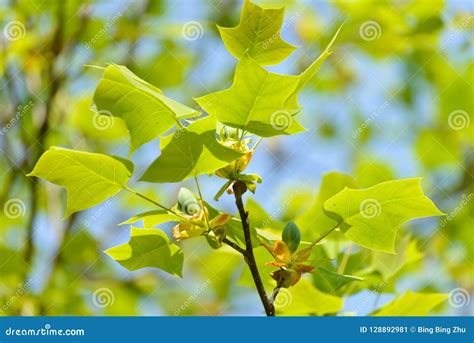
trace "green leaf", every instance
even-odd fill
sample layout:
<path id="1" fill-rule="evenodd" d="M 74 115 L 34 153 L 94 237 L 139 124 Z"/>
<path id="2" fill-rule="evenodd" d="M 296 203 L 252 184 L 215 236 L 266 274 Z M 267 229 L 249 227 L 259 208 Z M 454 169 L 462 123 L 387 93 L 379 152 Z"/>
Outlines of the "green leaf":
<path id="1" fill-rule="evenodd" d="M 338 290 L 342 287 L 352 282 L 357 281 L 363 281 L 364 279 L 356 276 L 348 275 L 341 274 L 326 268 L 318 267 L 312 273 L 312 275 L 314 282 L 318 287 L 320 289 L 325 292 L 334 292 Z"/>
<path id="2" fill-rule="evenodd" d="M 301 234 L 298 228 L 294 222 L 291 221 L 286 224 L 282 233 L 282 239 L 287 245 L 291 252 L 295 252 L 298 248 L 299 245 L 301 241 Z"/>
<path id="3" fill-rule="evenodd" d="M 365 189 L 352 189 L 346 188 L 326 201 L 324 205 L 324 210 L 332 214 L 341 223 L 340 227 L 347 238 L 364 247 L 383 252 L 394 253 L 395 240 L 397 231 L 401 224 L 412 219 L 433 216 L 444 215 L 429 198 L 425 196 L 420 184 L 420 178 L 387 181 Z"/>
<path id="4" fill-rule="evenodd" d="M 324 202 L 332 196 L 339 192 L 347 186 L 351 187 L 355 187 L 355 180 L 350 176 L 346 174 L 335 172 L 331 172 L 323 175 L 318 196 L 313 204 L 300 216 L 294 220 L 302 232 L 304 239 L 313 240 L 336 225 L 337 221 L 326 214 L 323 209 Z"/>
<path id="5" fill-rule="evenodd" d="M 173 275 L 182 277 L 183 257 L 182 249 L 170 242 L 166 234 L 160 230 L 156 229 L 138 228 L 132 227 L 129 242 L 109 249 L 104 252 L 110 256 L 124 267 L 131 271 L 147 267 L 152 267 L 161 269 Z"/>
<path id="6" fill-rule="evenodd" d="M 448 294 L 434 293 L 415 293 L 408 290 L 405 294 L 386 305 L 372 315 L 377 316 L 425 316 L 429 315 L 431 310 L 443 302 L 448 298 Z"/>
<path id="7" fill-rule="evenodd" d="M 243 6 L 239 26 L 232 28 L 226 28 L 218 26 L 219 31 L 223 41 L 228 51 L 238 59 L 242 58 L 246 53 L 261 65 L 272 65 L 277 64 L 287 58 L 296 48 L 281 39 L 280 35 L 284 17 L 284 8 L 272 9 L 264 9 L 246 0 Z"/>
<path id="8" fill-rule="evenodd" d="M 132 224 L 137 222 L 143 219 L 143 227 L 154 227 L 160 224 L 168 222 L 178 222 L 183 219 L 174 214 L 168 212 L 164 210 L 151 210 L 153 211 L 148 211 L 137 215 L 132 217 L 125 221 L 119 224 L 120 225 Z"/>
<path id="9" fill-rule="evenodd" d="M 186 128 L 175 133 L 162 138 L 161 143 L 161 154 L 148 168 L 140 180 L 150 182 L 178 182 L 193 176 L 212 173 L 216 170 L 225 166 L 241 156 L 241 154 L 218 143 L 216 139 L 216 120 L 212 117 L 207 117 L 195 121 Z"/>
<path id="10" fill-rule="evenodd" d="M 288 289 L 281 289 L 275 301 L 276 314 L 281 315 L 321 315 L 337 313 L 343 308 L 343 299 L 339 297 L 327 294 L 320 291 L 315 287 L 306 279 L 301 279 L 296 285 Z"/>
<path id="11" fill-rule="evenodd" d="M 287 100 L 294 94 L 299 83 L 299 77 L 273 73 L 266 70 L 248 56 L 244 56 L 237 65 L 232 86 L 225 90 L 209 94 L 195 99 L 206 112 L 216 117 L 218 121 L 228 126 L 241 129 L 265 137 L 286 134 L 294 134 L 305 130 L 293 116 L 299 112 L 299 108 L 286 105 Z"/>
<path id="12" fill-rule="evenodd" d="M 341 25 L 335 34 L 326 48 L 314 62 L 305 70 L 298 76 L 298 84 L 292 95 L 288 101 L 292 106 L 297 107 L 297 95 L 308 83 L 312 79 L 323 63 L 327 58 L 331 55 L 334 43 L 340 32 L 343 25 Z"/>
<path id="13" fill-rule="evenodd" d="M 396 251 L 397 255 L 374 251 L 372 253 L 372 267 L 381 274 L 385 281 L 392 277 L 405 267 L 418 261 L 422 258 L 423 254 L 417 248 L 415 240 L 410 240 L 410 236 L 398 241 Z"/>
<path id="14" fill-rule="evenodd" d="M 125 122 L 130 134 L 131 140 L 131 152 L 135 151 L 137 148 L 163 134 L 177 124 L 179 125 L 179 119 L 194 117 L 198 116 L 199 112 L 191 108 L 181 104 L 165 96 L 162 91 L 141 79 L 125 67 L 112 64 L 107 67 L 96 89 L 94 96 L 94 101 L 99 113 L 111 115 L 122 118 Z"/>
<path id="15" fill-rule="evenodd" d="M 42 178 L 67 189 L 67 206 L 65 215 L 66 217 L 75 212 L 83 210 L 98 204 L 113 196 L 124 189 L 133 172 L 133 164 L 129 161 L 123 159 L 101 154 L 91 153 L 72 150 L 56 147 L 52 147 L 43 154 L 35 166 L 32 172 L 27 176 L 34 176 Z"/>

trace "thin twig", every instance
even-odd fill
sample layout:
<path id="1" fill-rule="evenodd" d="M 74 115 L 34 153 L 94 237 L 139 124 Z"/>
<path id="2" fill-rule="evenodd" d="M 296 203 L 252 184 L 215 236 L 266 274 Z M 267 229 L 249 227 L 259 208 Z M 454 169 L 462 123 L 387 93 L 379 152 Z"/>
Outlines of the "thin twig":
<path id="1" fill-rule="evenodd" d="M 245 256 L 246 253 L 247 252 L 243 249 L 237 244 L 233 242 L 226 238 L 225 238 L 221 241 L 224 243 L 228 245 L 240 253 Z"/>
<path id="2" fill-rule="evenodd" d="M 233 189 L 236 203 L 240 216 L 244 233 L 246 249 L 245 250 L 245 260 L 250 270 L 256 287 L 267 316 L 274 316 L 274 306 L 270 302 L 268 298 L 262 281 L 258 269 L 253 251 L 248 214 L 245 210 L 242 199 L 242 195 L 246 190 L 246 186 L 244 182 L 239 181 L 233 184 Z"/>

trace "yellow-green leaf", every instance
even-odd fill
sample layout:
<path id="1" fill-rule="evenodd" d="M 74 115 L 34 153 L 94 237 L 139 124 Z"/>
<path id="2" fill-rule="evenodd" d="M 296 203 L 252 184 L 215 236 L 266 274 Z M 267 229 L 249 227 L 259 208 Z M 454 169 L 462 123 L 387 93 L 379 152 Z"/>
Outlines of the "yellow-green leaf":
<path id="1" fill-rule="evenodd" d="M 125 187 L 131 176 L 133 171 L 133 166 L 130 161 L 120 158 L 101 154 L 84 152 L 56 147 L 52 147 L 43 154 L 35 166 L 32 172 L 27 176 L 36 176 L 63 187 L 67 189 L 67 204 L 65 216 L 69 216 L 72 213 L 83 210 L 96 205 L 115 195 Z"/>
<path id="2" fill-rule="evenodd" d="M 137 228 L 132 227 L 129 242 L 109 249 L 104 252 L 110 256 L 124 267 L 131 271 L 147 267 L 152 267 L 161 269 L 173 275 L 182 277 L 183 257 L 183 253 L 181 249 L 170 241 L 165 233 L 158 229 Z"/>
<path id="3" fill-rule="evenodd" d="M 408 290 L 405 294 L 389 303 L 373 314 L 375 316 L 425 316 L 429 315 L 431 310 L 442 303 L 448 298 L 448 294 L 436 293 L 415 293 Z"/>
<path id="4" fill-rule="evenodd" d="M 196 175 L 211 173 L 218 169 L 222 168 L 241 156 L 241 154 L 222 145 L 216 141 L 216 120 L 212 117 L 207 117 L 195 121 L 186 128 L 162 138 L 161 143 L 161 154 L 148 168 L 141 178 L 142 181 L 155 182 L 178 182 Z"/>
<path id="5" fill-rule="evenodd" d="M 209 94 L 195 99 L 206 112 L 216 117 L 218 121 L 228 126 L 241 129 L 265 137 L 286 134 L 294 134 L 305 130 L 299 122 L 293 117 L 301 110 L 296 107 L 290 107 L 286 105 L 287 101 L 295 92 L 299 84 L 299 76 L 283 75 L 269 72 L 248 56 L 244 56 L 237 65 L 232 86 L 225 90 Z"/>
<path id="6" fill-rule="evenodd" d="M 290 55 L 296 48 L 283 40 L 280 35 L 284 17 L 284 8 L 272 9 L 264 9 L 246 0 L 243 6 L 239 26 L 232 28 L 218 27 L 220 33 L 223 41 L 228 51 L 238 59 L 242 58 L 246 53 L 261 65 L 273 65 L 282 61 Z"/>
<path id="7" fill-rule="evenodd" d="M 105 69 L 103 76 L 96 89 L 94 96 L 94 101 L 99 113 L 106 115 L 112 115 L 123 119 L 129 131 L 131 140 L 131 153 L 142 145 L 152 140 L 171 129 L 181 119 L 199 116 L 199 112 L 191 108 L 181 104 L 165 96 L 161 90 L 146 82 L 134 74 L 126 67 L 112 64 Z"/>
<path id="8" fill-rule="evenodd" d="M 343 299 L 339 297 L 327 294 L 320 291 L 307 280 L 302 278 L 295 286 L 287 289 L 281 289 L 275 301 L 276 315 L 321 315 L 337 313 L 343 308 Z"/>
<path id="9" fill-rule="evenodd" d="M 345 188 L 340 192 L 324 202 L 324 209 L 341 223 L 340 227 L 347 238 L 364 247 L 383 252 L 394 253 L 396 233 L 401 224 L 412 219 L 433 216 L 444 215 L 436 206 L 422 191 L 420 178 L 412 178 L 382 182 L 372 187 L 364 189 L 355 189 Z"/>

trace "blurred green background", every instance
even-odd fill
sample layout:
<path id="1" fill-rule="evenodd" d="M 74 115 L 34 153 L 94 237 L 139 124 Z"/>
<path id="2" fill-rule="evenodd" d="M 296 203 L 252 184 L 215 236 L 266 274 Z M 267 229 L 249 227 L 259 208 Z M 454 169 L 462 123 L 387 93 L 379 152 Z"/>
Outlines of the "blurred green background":
<path id="1" fill-rule="evenodd" d="M 102 73 L 91 65 L 103 67 L 110 63 L 123 64 L 145 80 L 163 89 L 167 95 L 198 109 L 192 98 L 230 86 L 236 60 L 223 47 L 216 26 L 236 26 L 242 1 L 169 0 L 105 1 L 0 0 L 0 210 L 0 315 L 261 315 L 257 294 L 239 277 L 244 267 L 239 257 L 226 250 L 212 251 L 203 240 L 182 245 L 186 256 L 183 280 L 150 269 L 129 273 L 101 252 L 127 239 L 129 229 L 116 224 L 151 207 L 123 193 L 96 207 L 63 220 L 66 193 L 58 187 L 25 176 L 48 146 L 55 145 L 93 152 L 114 153 L 127 156 L 129 143 L 123 122 L 101 123 L 90 108 L 95 87 Z M 353 250 L 354 260 L 364 258 L 363 267 L 388 278 L 390 287 L 379 292 L 370 291 L 380 280 L 366 280 L 368 290 L 350 292 L 342 313 L 365 315 L 407 289 L 448 293 L 460 288 L 467 299 L 461 306 L 451 301 L 437 311 L 447 315 L 472 314 L 473 305 L 469 295 L 474 292 L 474 192 L 473 55 L 474 3 L 468 0 L 286 1 L 255 1 L 258 5 L 287 6 L 281 33 L 284 39 L 301 47 L 284 62 L 268 69 L 293 75 L 300 72 L 319 55 L 341 24 L 345 22 L 334 51 L 302 95 L 302 122 L 309 130 L 302 134 L 263 140 L 248 170 L 264 176 L 255 196 L 263 209 L 249 207 L 264 218 L 290 220 L 310 206 L 324 173 L 335 170 L 353 175 L 363 187 L 388 179 L 423 176 L 426 192 L 448 216 L 441 219 L 420 220 L 402 229 L 414 243 L 389 272 L 376 264 L 386 256 Z M 169 204 L 175 199 L 179 184 L 158 186 L 139 182 L 139 189 Z M 157 139 L 141 147 L 132 157 L 139 174 L 160 151 Z M 221 185 L 206 176 L 201 183 L 205 197 L 210 199 Z M 233 211 L 232 198 L 223 199 L 216 205 L 223 210 Z M 396 273 L 396 283 L 389 280 Z"/>

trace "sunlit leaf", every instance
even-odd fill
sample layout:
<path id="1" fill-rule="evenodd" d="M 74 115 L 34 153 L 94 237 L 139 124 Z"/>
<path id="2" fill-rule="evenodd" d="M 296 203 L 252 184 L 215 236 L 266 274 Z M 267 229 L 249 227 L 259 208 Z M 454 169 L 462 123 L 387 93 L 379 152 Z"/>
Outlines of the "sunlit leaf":
<path id="1" fill-rule="evenodd" d="M 425 316 L 429 315 L 431 310 L 442 303 L 448 298 L 448 294 L 434 293 L 415 293 L 408 290 L 405 294 L 389 303 L 373 314 L 375 316 Z"/>
<path id="2" fill-rule="evenodd" d="M 216 123 L 214 117 L 207 117 L 195 121 L 186 128 L 163 138 L 161 142 L 162 151 L 160 156 L 150 165 L 141 178 L 141 181 L 154 182 L 178 182 L 197 175 L 211 173 L 218 169 L 227 165 L 234 160 L 241 156 L 241 154 L 222 145 L 216 141 Z"/>
<path id="3" fill-rule="evenodd" d="M 198 116 L 199 112 L 191 108 L 181 104 L 165 96 L 162 91 L 141 79 L 125 67 L 112 64 L 106 68 L 104 74 L 97 87 L 94 96 L 94 101 L 99 113 L 122 118 L 125 122 L 130 134 L 131 142 L 131 153 L 142 145 L 152 140 L 166 132 L 178 123 L 179 119 L 194 117 Z"/>
<path id="4" fill-rule="evenodd" d="M 315 287 L 306 279 L 301 279 L 296 285 L 290 288 L 281 290 L 275 301 L 276 313 L 279 315 L 321 315 L 337 313 L 342 309 L 343 303 L 343 299 L 339 297 L 327 294 L 320 291 Z"/>
<path id="5" fill-rule="evenodd" d="M 438 216 L 443 214 L 429 198 L 422 191 L 420 178 L 413 178 L 383 182 L 372 187 L 364 189 L 355 189 L 345 188 L 337 194 L 324 202 L 324 210 L 334 215 L 335 219 L 341 223 L 340 227 L 344 232 L 346 237 L 358 244 L 370 249 L 385 252 L 394 253 L 394 249 L 396 233 L 401 224 L 412 219 L 433 216 Z"/>
<path id="6" fill-rule="evenodd" d="M 91 153 L 78 151 L 56 147 L 52 147 L 43 154 L 29 175 L 39 177 L 66 188 L 68 197 L 65 216 L 69 216 L 70 214 L 96 205 L 115 195 L 125 187 L 132 174 L 133 166 L 129 161 L 123 159 L 101 154 Z"/>
<path id="7" fill-rule="evenodd" d="M 104 252 L 107 254 L 127 269 L 131 271 L 147 267 L 152 267 L 161 269 L 173 275 L 182 277 L 182 270 L 184 257 L 181 249 L 170 241 L 166 234 L 162 231 L 158 229 L 154 229 L 138 228 L 132 227 L 129 242 L 109 249 Z"/>
<path id="8" fill-rule="evenodd" d="M 243 6 L 239 25 L 234 28 L 227 28 L 218 26 L 221 37 L 228 51 L 238 59 L 247 54 L 261 65 L 271 65 L 276 64 L 282 61 L 297 48 L 282 40 L 280 34 L 284 16 L 284 8 L 272 9 L 264 9 L 246 0 Z"/>

